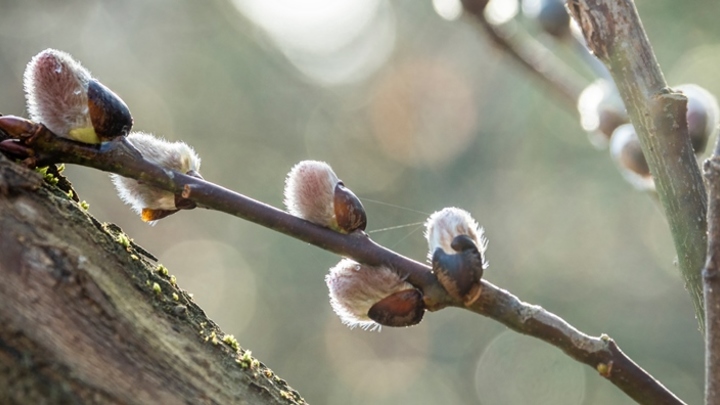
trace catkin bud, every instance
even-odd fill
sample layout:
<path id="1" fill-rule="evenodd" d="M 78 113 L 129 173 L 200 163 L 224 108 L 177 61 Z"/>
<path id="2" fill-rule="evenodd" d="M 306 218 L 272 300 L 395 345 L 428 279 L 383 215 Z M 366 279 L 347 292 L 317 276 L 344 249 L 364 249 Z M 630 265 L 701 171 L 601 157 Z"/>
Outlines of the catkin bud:
<path id="1" fill-rule="evenodd" d="M 425 235 L 428 241 L 429 249 L 429 257 L 432 263 L 433 271 L 449 295 L 462 302 L 466 305 L 470 305 L 479 298 L 481 291 L 481 280 L 484 271 L 488 265 L 484 255 L 488 244 L 483 231 L 467 211 L 456 208 L 446 208 L 432 214 L 427 221 Z"/>
<path id="2" fill-rule="evenodd" d="M 613 132 L 610 143 L 610 150 L 611 156 L 615 162 L 624 178 L 636 188 L 643 191 L 650 191 L 655 190 L 654 182 L 646 159 L 642 150 L 640 141 L 632 124 L 625 124 L 620 126 Z"/>
<path id="3" fill-rule="evenodd" d="M 620 126 L 614 130 L 610 143 L 610 153 L 625 179 L 638 189 L 644 191 L 654 191 L 655 187 L 648 163 L 643 153 L 640 141 L 634 127 L 628 123 Z M 710 138 L 716 134 L 720 120 L 720 111 L 716 98 L 704 89 L 694 84 L 685 84 L 675 87 L 686 95 L 688 99 L 686 116 L 689 136 L 693 150 L 697 156 L 702 155 Z"/>
<path id="4" fill-rule="evenodd" d="M 562 38 L 570 35 L 570 16 L 566 9 L 564 0 L 526 0 L 522 2 L 522 8 L 523 12 L 527 17 L 536 21 L 544 31 L 556 38 Z"/>
<path id="5" fill-rule="evenodd" d="M 91 76 L 89 71 L 67 53 L 52 49 L 47 49 L 34 56 L 27 66 L 24 75 L 24 84 L 29 114 L 32 120 L 43 124 L 54 133 L 59 136 L 86 143 L 99 143 L 120 136 L 127 136 L 132 126 L 132 118 L 126 104 L 114 93 Z"/>
<path id="6" fill-rule="evenodd" d="M 426 227 L 425 236 L 428 242 L 429 249 L 428 258 L 431 259 L 436 249 L 441 248 L 446 254 L 451 254 L 456 252 L 452 245 L 454 238 L 460 235 L 466 235 L 473 241 L 482 254 L 487 248 L 487 240 L 484 236 L 484 230 L 477 223 L 467 211 L 454 207 L 449 207 L 436 212 L 431 215 L 426 222 Z"/>
<path id="7" fill-rule="evenodd" d="M 619 126 L 629 121 L 623 102 L 613 82 L 603 79 L 598 79 L 585 88 L 578 99 L 577 107 L 580 114 L 582 128 L 587 131 L 591 143 L 599 149 L 607 147 L 608 143 L 613 131 Z"/>
<path id="8" fill-rule="evenodd" d="M 348 233 L 365 229 L 367 220 L 365 210 L 357 196 L 342 183 L 327 163 L 316 161 L 302 161 L 293 167 L 287 176 L 284 193 L 287 210 L 293 215 L 340 232 Z"/>
<path id="9" fill-rule="evenodd" d="M 716 135 L 720 121 L 720 110 L 717 99 L 709 92 L 703 88 L 695 84 L 683 84 L 675 88 L 685 94 L 688 99 L 687 108 L 687 116 L 688 134 L 690 138 L 693 149 L 696 155 L 701 155 L 705 150 L 710 138 Z"/>
<path id="10" fill-rule="evenodd" d="M 143 221 L 148 222 L 152 225 L 158 220 L 176 212 L 180 209 L 189 209 L 194 208 L 194 203 L 180 198 L 171 192 L 143 184 L 136 180 L 112 174 L 111 178 L 121 199 L 140 215 Z M 145 159 L 166 169 L 201 178 L 199 174 L 200 159 L 192 148 L 183 142 L 172 142 L 161 139 L 149 134 L 138 132 L 129 134 L 127 139 L 141 154 Z"/>
<path id="11" fill-rule="evenodd" d="M 349 259 L 344 259 L 331 269 L 325 279 L 329 292 L 331 306 L 342 322 L 351 328 L 358 326 L 363 329 L 372 330 L 379 329 L 380 325 L 391 326 L 411 326 L 420 322 L 424 314 L 424 305 L 421 293 L 411 285 L 402 279 L 397 273 L 386 267 L 374 267 L 361 264 Z"/>

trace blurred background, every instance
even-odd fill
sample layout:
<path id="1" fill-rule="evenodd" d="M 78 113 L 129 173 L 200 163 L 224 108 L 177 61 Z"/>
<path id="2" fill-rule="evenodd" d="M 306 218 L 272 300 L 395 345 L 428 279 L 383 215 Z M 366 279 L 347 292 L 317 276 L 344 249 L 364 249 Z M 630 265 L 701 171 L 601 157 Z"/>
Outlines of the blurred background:
<path id="1" fill-rule="evenodd" d="M 366 205 L 370 235 L 381 244 L 421 261 L 427 249 L 420 224 L 434 211 L 450 205 L 467 209 L 484 226 L 489 242 L 487 279 L 526 300 L 555 312 L 586 333 L 612 335 L 624 351 L 688 403 L 702 402 L 703 349 L 690 301 L 673 261 L 675 256 L 666 223 L 654 201 L 625 182 L 606 153 L 592 146 L 574 111 L 559 103 L 553 94 L 491 45 L 470 17 L 459 15 L 458 4 L 448 0 L 278 0 L 32 1 L 0 1 L 0 113 L 26 115 L 21 77 L 29 58 L 49 46 L 69 52 L 126 101 L 140 130 L 191 144 L 203 159 L 202 174 L 209 180 L 280 208 L 284 177 L 296 162 L 306 159 L 325 160 Z M 629 404 L 633 402 L 589 368 L 570 361 L 559 350 L 511 332 L 494 321 L 455 308 L 428 314 L 420 325 L 406 329 L 383 328 L 380 333 L 346 329 L 330 309 L 323 277 L 339 257 L 228 215 L 202 210 L 182 212 L 148 227 L 116 197 L 107 174 L 78 166 L 65 171 L 98 220 L 119 224 L 135 241 L 156 255 L 213 320 L 314 404 Z M 637 6 L 669 84 L 695 82 L 720 95 L 720 26 L 715 22 L 716 1 L 636 0 Z M 515 21 L 568 60 L 590 83 L 590 72 L 570 47 L 552 43 L 522 11 Z M 522 7 L 512 0 L 494 0 L 498 20 L 510 18 Z"/>

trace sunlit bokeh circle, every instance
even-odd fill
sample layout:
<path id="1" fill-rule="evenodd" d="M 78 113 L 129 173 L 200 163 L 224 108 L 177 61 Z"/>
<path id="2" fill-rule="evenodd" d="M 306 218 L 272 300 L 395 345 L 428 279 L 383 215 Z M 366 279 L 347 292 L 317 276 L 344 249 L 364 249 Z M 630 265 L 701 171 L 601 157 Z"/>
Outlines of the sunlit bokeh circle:
<path id="1" fill-rule="evenodd" d="M 232 0 L 239 11 L 264 30 L 295 67 L 308 78 L 320 84 L 331 85 L 352 83 L 366 78 L 384 64 L 394 49 L 396 26 L 394 14 L 390 3 L 382 0 L 309 0 L 296 1 L 280 0 Z"/>
<path id="2" fill-rule="evenodd" d="M 350 330 L 334 316 L 327 321 L 325 331 L 326 353 L 332 368 L 337 376 L 355 396 L 360 396 L 371 402 L 372 398 L 381 399 L 402 393 L 415 383 L 425 369 L 428 362 L 427 355 L 429 343 L 428 328 L 416 327 L 411 329 L 391 328 L 382 328 L 380 332 L 373 332 L 357 329 Z"/>
<path id="3" fill-rule="evenodd" d="M 585 379 L 584 366 L 571 359 L 558 349 L 538 340 L 508 330 L 496 337 L 487 347 L 478 362 L 475 377 L 475 381 L 478 398 L 483 405 L 576 405 L 582 403 L 585 393 Z"/>
<path id="4" fill-rule="evenodd" d="M 177 279 L 180 286 L 191 286 L 188 292 L 193 294 L 193 299 L 215 320 L 223 324 L 226 330 L 231 330 L 238 335 L 251 321 L 255 312 L 256 300 L 256 283 L 254 275 L 237 249 L 222 242 L 208 239 L 179 242 L 158 255 L 161 261 Z M 229 305 L 231 310 L 227 311 Z"/>
<path id="5" fill-rule="evenodd" d="M 370 107 L 371 122 L 375 136 L 380 146 L 387 157 L 413 167 L 434 166 L 442 165 L 461 154 L 470 143 L 477 124 L 476 113 L 476 104 L 467 79 L 463 74 L 452 66 L 441 61 L 429 60 L 417 60 L 398 66 L 376 82 Z"/>

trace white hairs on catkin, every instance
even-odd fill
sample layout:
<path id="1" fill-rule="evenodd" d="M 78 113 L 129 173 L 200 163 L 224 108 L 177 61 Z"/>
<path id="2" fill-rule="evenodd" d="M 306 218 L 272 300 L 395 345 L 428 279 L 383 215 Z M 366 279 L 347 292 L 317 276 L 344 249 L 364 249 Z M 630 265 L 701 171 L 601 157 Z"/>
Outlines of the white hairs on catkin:
<path id="1" fill-rule="evenodd" d="M 134 132 L 128 135 L 127 140 L 136 147 L 145 159 L 166 169 L 175 171 L 185 174 L 191 171 L 199 172 L 201 160 L 192 147 L 181 141 L 171 142 L 156 137 L 150 134 L 139 132 Z M 157 210 L 176 210 L 174 193 L 143 184 L 134 179 L 126 178 L 116 174 L 110 175 L 121 199 L 140 215 L 144 209 Z"/>
<path id="2" fill-rule="evenodd" d="M 475 243 L 478 249 L 483 256 L 487 248 L 488 242 L 484 235 L 484 231 L 467 211 L 453 207 L 449 207 L 436 212 L 431 215 L 426 222 L 426 227 L 425 236 L 428 242 L 429 251 L 428 258 L 431 259 L 435 251 L 438 247 L 448 254 L 456 253 L 451 246 L 452 241 L 456 236 L 465 235 L 471 238 Z"/>
<path id="3" fill-rule="evenodd" d="M 325 280 L 329 290 L 330 302 L 334 311 L 340 318 L 343 324 L 351 328 L 358 327 L 367 330 L 379 330 L 381 326 L 368 317 L 368 312 L 373 305 L 394 293 L 414 288 L 388 267 L 373 267 L 361 264 L 349 259 L 344 259 L 331 269 Z"/>
<path id="4" fill-rule="evenodd" d="M 327 163 L 318 161 L 306 160 L 295 165 L 288 174 L 284 192 L 284 202 L 290 214 L 323 226 L 331 227 L 334 222 L 334 195 L 335 187 L 339 181 L 338 177 Z"/>
<path id="5" fill-rule="evenodd" d="M 49 129 L 58 136 L 67 137 L 70 130 L 77 128 L 93 127 L 89 113 L 87 92 L 88 84 L 92 77 L 89 71 L 85 68 L 68 53 L 52 49 L 46 49 L 34 57 L 28 64 L 24 73 L 24 85 L 29 115 L 31 120 L 42 123 Z"/>

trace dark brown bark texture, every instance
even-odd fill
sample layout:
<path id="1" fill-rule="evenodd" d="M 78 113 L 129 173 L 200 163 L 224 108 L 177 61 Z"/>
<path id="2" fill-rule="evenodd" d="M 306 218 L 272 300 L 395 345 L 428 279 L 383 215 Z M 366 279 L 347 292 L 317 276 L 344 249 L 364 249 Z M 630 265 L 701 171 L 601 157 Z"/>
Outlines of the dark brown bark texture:
<path id="1" fill-rule="evenodd" d="M 169 276 L 158 271 L 154 258 L 127 238 L 117 226 L 99 223 L 60 190 L 45 183 L 41 175 L 9 161 L 0 154 L 0 404 L 236 404 L 304 403 L 300 395 L 262 364 L 222 341 L 223 333 Z"/>

